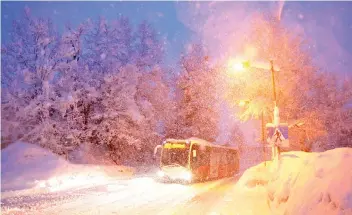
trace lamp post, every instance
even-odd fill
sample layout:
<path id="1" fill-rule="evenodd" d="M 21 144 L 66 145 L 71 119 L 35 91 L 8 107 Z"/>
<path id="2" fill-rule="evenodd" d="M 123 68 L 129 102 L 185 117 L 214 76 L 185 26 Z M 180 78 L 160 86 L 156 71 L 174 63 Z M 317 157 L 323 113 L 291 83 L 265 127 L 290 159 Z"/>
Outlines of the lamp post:
<path id="1" fill-rule="evenodd" d="M 273 61 L 271 59 L 270 64 L 270 68 L 271 72 L 272 80 L 273 94 L 274 104 L 276 107 L 276 94 L 275 79 L 275 74 Z"/>
<path id="2" fill-rule="evenodd" d="M 273 121 L 275 132 L 276 134 L 278 128 L 280 124 L 279 108 L 277 106 L 276 86 L 275 83 L 275 72 L 273 60 L 269 60 L 269 65 L 257 62 L 253 63 L 249 61 L 244 61 L 239 63 L 232 60 L 229 65 L 230 65 L 230 68 L 234 70 L 243 71 L 249 68 L 254 68 L 270 70 L 271 72 L 272 85 L 273 93 L 274 106 L 273 113 Z M 280 151 L 279 147 L 276 143 L 271 143 L 272 145 L 272 160 L 276 159 L 275 158 L 279 159 Z"/>

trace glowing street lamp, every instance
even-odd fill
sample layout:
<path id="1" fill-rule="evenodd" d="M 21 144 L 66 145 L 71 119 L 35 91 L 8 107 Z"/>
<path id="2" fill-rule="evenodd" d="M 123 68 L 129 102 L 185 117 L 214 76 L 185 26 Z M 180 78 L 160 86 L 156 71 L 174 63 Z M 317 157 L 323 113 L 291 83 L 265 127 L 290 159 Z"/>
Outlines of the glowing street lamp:
<path id="1" fill-rule="evenodd" d="M 275 74 L 274 65 L 272 60 L 268 63 L 257 62 L 243 61 L 238 61 L 230 60 L 229 63 L 230 68 L 232 68 L 234 72 L 235 71 L 243 71 L 249 68 L 254 68 L 270 70 L 271 72 L 272 79 L 273 95 L 274 104 L 273 117 L 273 123 L 275 127 L 277 130 L 280 124 L 279 109 L 277 106 L 276 86 L 275 85 Z M 277 157 L 278 158 L 280 153 L 279 150 L 278 146 L 273 146 L 273 156 Z M 240 102 L 240 106 L 244 106 L 246 104 L 243 100 L 243 102 Z M 276 72 L 277 71 L 281 70 L 278 68 L 276 68 Z"/>
<path id="2" fill-rule="evenodd" d="M 236 59 L 230 59 L 228 62 L 228 66 L 227 64 L 228 69 L 232 72 L 242 72 L 250 68 L 250 65 L 249 61 L 247 61 L 241 62 L 240 60 Z"/>
<path id="3" fill-rule="evenodd" d="M 240 100 L 239 105 L 239 106 L 243 107 L 244 106 L 250 102 L 250 100 Z"/>

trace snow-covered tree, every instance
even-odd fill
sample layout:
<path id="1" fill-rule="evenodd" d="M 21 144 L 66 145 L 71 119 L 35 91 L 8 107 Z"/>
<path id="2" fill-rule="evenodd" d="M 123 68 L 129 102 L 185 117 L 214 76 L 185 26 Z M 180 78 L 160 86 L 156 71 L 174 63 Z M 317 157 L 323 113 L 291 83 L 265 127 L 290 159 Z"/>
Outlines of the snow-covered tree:
<path id="1" fill-rule="evenodd" d="M 82 48 L 81 43 L 85 28 L 82 24 L 76 29 L 68 28 L 62 37 L 56 33 L 50 21 L 30 16 L 30 10 L 26 8 L 24 18 L 15 22 L 13 32 L 13 41 L 5 45 L 3 59 L 10 59 L 15 67 L 6 67 L 5 73 L 11 74 L 11 79 L 8 83 L 6 100 L 2 107 L 3 113 L 3 127 L 7 132 L 3 132 L 2 136 L 13 135 L 12 141 L 22 138 L 24 140 L 41 145 L 59 154 L 66 154 L 79 144 L 85 141 L 85 135 L 81 131 L 86 129 L 87 120 L 89 116 L 87 109 L 91 102 L 90 92 L 95 90 L 88 87 L 92 84 L 85 66 L 79 63 Z"/>
<path id="2" fill-rule="evenodd" d="M 111 45 L 110 43 L 111 49 L 111 55 L 118 61 L 121 66 L 125 66 L 132 63 L 132 58 L 134 50 L 133 49 L 133 44 L 134 40 L 132 34 L 132 27 L 130 23 L 128 18 L 126 17 L 121 16 L 121 17 L 111 22 L 111 31 L 110 35 Z"/>
<path id="3" fill-rule="evenodd" d="M 233 145 L 238 148 L 239 152 L 242 152 L 244 150 L 245 144 L 245 138 L 243 133 L 241 129 L 239 124 L 235 124 L 232 128 L 229 140 L 230 143 L 229 144 Z"/>
<path id="4" fill-rule="evenodd" d="M 135 35 L 136 39 L 135 48 L 135 56 L 134 56 L 136 63 L 137 66 L 141 68 L 151 68 L 155 65 L 157 65 L 161 63 L 163 56 L 164 52 L 163 48 L 163 44 L 158 37 L 158 35 L 154 28 L 152 28 L 151 24 L 147 23 L 149 22 L 143 21 L 138 27 L 137 31 Z"/>
<path id="5" fill-rule="evenodd" d="M 161 143 L 162 139 L 167 136 L 170 128 L 170 125 L 175 123 L 175 119 L 174 115 L 175 111 L 175 103 L 171 95 L 171 91 L 170 87 L 165 80 L 165 71 L 160 67 L 156 66 L 151 70 L 142 72 L 137 89 L 137 93 L 135 98 L 141 112 L 144 117 L 143 125 L 144 129 L 143 136 L 143 143 L 145 144 L 145 148 L 151 152 L 156 145 Z"/>
<path id="6" fill-rule="evenodd" d="M 343 95 L 339 89 L 341 84 L 326 76 L 327 74 L 318 71 L 318 69 L 313 63 L 304 40 L 289 29 L 286 29 L 275 20 L 268 19 L 263 16 L 258 16 L 253 19 L 246 36 L 242 42 L 243 46 L 243 53 L 251 53 L 251 55 L 246 56 L 254 67 L 249 68 L 247 72 L 238 74 L 235 78 L 228 82 L 229 90 L 228 98 L 230 103 L 235 104 L 242 99 L 247 99 L 252 100 L 243 114 L 245 120 L 252 117 L 257 118 L 262 111 L 272 120 L 273 105 L 272 83 L 270 70 L 254 68 L 256 63 L 268 65 L 271 59 L 274 63 L 274 68 L 281 69 L 275 73 L 275 77 L 277 97 L 277 104 L 280 109 L 280 114 L 281 122 L 287 122 L 290 124 L 300 121 L 306 124 L 301 128 L 305 130 L 306 144 L 318 143 L 324 145 L 328 142 L 327 137 L 333 134 L 327 123 L 327 116 L 338 116 L 342 113 L 341 109 L 348 100 L 341 100 L 337 95 L 332 102 L 329 96 L 338 94 Z M 291 138 L 295 133 L 290 132 Z M 331 102 L 339 105 L 330 105 Z"/>
<path id="7" fill-rule="evenodd" d="M 58 52 L 58 48 L 60 44 L 59 36 L 55 30 L 50 20 L 32 17 L 29 8 L 26 8 L 23 18 L 14 22 L 13 29 L 11 33 L 12 39 L 9 43 L 4 45 L 2 51 L 2 62 L 6 61 L 5 67 L 2 67 L 2 73 L 6 79 L 2 80 L 6 87 L 6 95 L 3 96 L 5 104 L 2 107 L 5 116 L 7 110 L 11 112 L 13 116 L 3 118 L 3 125 L 13 125 L 18 134 L 17 136 L 22 136 L 27 132 L 33 129 L 42 118 L 39 106 L 43 106 L 45 104 L 38 104 L 35 100 L 47 101 L 49 99 L 50 85 L 54 78 L 61 59 Z M 26 115 L 27 111 L 34 111 L 30 114 Z M 7 136 L 6 132 L 1 136 Z"/>
<path id="8" fill-rule="evenodd" d="M 340 75 L 329 73 L 323 73 L 316 79 L 315 84 L 314 104 L 317 108 L 319 118 L 323 119 L 324 124 L 328 133 L 327 134 L 328 138 L 319 142 L 315 148 L 330 149 L 336 147 L 352 147 L 352 105 L 351 107 L 352 99 L 352 79 L 350 78 L 343 79 Z"/>
<path id="9" fill-rule="evenodd" d="M 90 70 L 100 73 L 110 73 L 117 70 L 114 68 L 119 68 L 128 64 L 132 62 L 132 58 L 133 50 L 132 46 L 133 44 L 132 29 L 129 22 L 127 18 L 123 17 L 113 20 L 109 23 L 104 17 L 100 17 L 96 22 L 89 22 L 90 28 L 85 38 L 85 47 L 86 45 L 85 59 L 89 66 Z"/>
<path id="10" fill-rule="evenodd" d="M 129 21 L 123 17 L 108 23 L 105 19 L 101 18 L 95 23 L 84 22 L 76 27 L 67 25 L 65 31 L 60 35 L 55 31 L 50 21 L 33 17 L 27 8 L 24 17 L 14 23 L 13 40 L 2 48 L 2 79 L 3 87 L 2 122 L 2 140 L 13 141 L 20 139 L 40 145 L 58 154 L 67 155 L 81 144 L 99 145 L 107 151 L 107 158 L 119 163 L 138 158 L 141 161 L 146 161 L 154 146 L 160 143 L 162 139 L 171 133 L 170 128 L 176 120 L 175 102 L 171 96 L 171 89 L 165 80 L 166 71 L 159 64 L 162 60 L 163 55 L 162 44 L 158 39 L 154 29 L 147 23 L 141 24 L 133 39 Z"/>
<path id="11" fill-rule="evenodd" d="M 109 149 L 111 158 L 116 162 L 126 159 L 131 156 L 136 148 L 140 147 L 141 143 L 139 137 L 140 130 L 138 122 L 142 119 L 134 98 L 136 93 L 136 86 L 138 82 L 139 74 L 135 67 L 131 66 L 127 66 L 118 73 L 115 73 L 105 76 L 100 92 L 102 97 L 100 114 L 97 114 L 95 121 L 101 121 L 101 123 L 97 124 L 97 128 L 92 131 L 92 136 L 101 144 L 105 144 Z"/>
<path id="12" fill-rule="evenodd" d="M 110 157 L 117 163 L 134 160 L 147 162 L 151 155 L 154 147 L 161 142 L 162 132 L 158 131 L 158 126 L 168 120 L 167 114 L 169 110 L 167 105 L 170 103 L 168 98 L 169 88 L 164 83 L 162 79 L 162 72 L 158 67 L 147 73 L 140 71 L 135 65 L 127 65 L 118 71 L 105 76 L 104 81 L 99 90 L 101 98 L 100 106 L 94 120 L 97 122 L 96 128 L 92 130 L 92 139 L 98 144 L 106 145 Z"/>
<path id="13" fill-rule="evenodd" d="M 110 30 L 108 25 L 108 21 L 103 17 L 99 17 L 99 19 L 95 22 L 90 22 L 90 29 L 87 33 L 85 40 L 86 47 L 85 60 L 86 60 L 90 70 L 101 74 L 108 73 L 113 66 L 112 64 L 113 62 L 112 56 L 110 54 L 110 40 L 109 36 Z"/>
<path id="14" fill-rule="evenodd" d="M 177 109 L 178 107 L 177 127 L 180 138 L 187 138 L 193 136 L 205 139 L 209 141 L 214 141 L 218 134 L 218 122 L 219 118 L 217 92 L 215 84 L 217 71 L 209 65 L 206 59 L 206 56 L 201 45 L 192 45 L 187 55 L 183 57 L 181 61 L 182 67 L 182 72 L 177 83 L 178 90 L 177 94 L 178 100 Z"/>
<path id="15" fill-rule="evenodd" d="M 73 61 L 78 61 L 80 60 L 82 56 L 83 42 L 83 37 L 87 31 L 88 25 L 87 23 L 82 23 L 76 28 L 71 27 L 70 23 L 66 25 L 66 30 L 63 35 L 62 38 L 60 48 L 60 53 L 63 57 L 64 55 L 64 60 L 66 60 L 66 63 Z"/>

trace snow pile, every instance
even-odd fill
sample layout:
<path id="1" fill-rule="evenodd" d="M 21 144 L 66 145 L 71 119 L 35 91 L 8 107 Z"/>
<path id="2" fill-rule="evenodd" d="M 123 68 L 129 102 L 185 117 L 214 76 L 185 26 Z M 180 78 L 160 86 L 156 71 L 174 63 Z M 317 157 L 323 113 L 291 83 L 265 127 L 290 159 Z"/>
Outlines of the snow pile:
<path id="1" fill-rule="evenodd" d="M 247 170 L 243 175 L 237 185 L 237 190 L 242 191 L 243 201 L 250 201 L 252 206 L 264 201 L 266 201 L 268 214 L 352 214 L 352 169 L 350 165 L 352 162 L 352 148 L 339 148 L 321 153 L 291 152 L 283 153 L 280 162 L 267 162 L 266 166 L 262 163 Z M 252 193 L 257 193 L 256 197 L 248 197 Z"/>
<path id="2" fill-rule="evenodd" d="M 5 193 L 10 195 L 16 193 L 30 193 L 46 191 L 50 192 L 69 189 L 79 187 L 91 186 L 104 183 L 117 178 L 128 177 L 133 175 L 133 170 L 130 168 L 122 166 L 104 166 L 90 165 L 72 164 L 57 155 L 35 145 L 21 142 L 12 144 L 2 151 L 1 162 L 2 166 L 1 173 L 1 187 L 2 197 Z"/>

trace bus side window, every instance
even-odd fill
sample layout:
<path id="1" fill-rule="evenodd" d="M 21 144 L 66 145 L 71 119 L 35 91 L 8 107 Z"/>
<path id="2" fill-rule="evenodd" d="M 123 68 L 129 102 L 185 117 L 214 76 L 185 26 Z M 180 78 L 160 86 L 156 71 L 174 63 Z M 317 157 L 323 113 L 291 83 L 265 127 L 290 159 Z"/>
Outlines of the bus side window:
<path id="1" fill-rule="evenodd" d="M 206 147 L 203 153 L 204 153 L 203 156 L 202 164 L 205 165 L 210 165 L 210 158 L 211 148 L 208 146 L 206 146 Z"/>
<path id="2" fill-rule="evenodd" d="M 199 155 L 200 157 L 199 153 L 200 155 L 199 151 L 200 152 L 199 150 L 199 146 L 195 145 L 192 145 L 191 158 L 193 165 L 194 166 L 199 166 L 199 158 L 200 160 Z"/>
<path id="3" fill-rule="evenodd" d="M 229 164 L 233 165 L 234 163 L 235 165 L 235 152 L 233 150 L 229 150 L 231 151 L 228 151 L 228 154 Z"/>
<path id="4" fill-rule="evenodd" d="M 224 150 L 224 153 L 223 158 L 226 165 L 230 164 L 229 163 L 228 156 L 227 158 L 228 150 Z"/>
<path id="5" fill-rule="evenodd" d="M 237 151 L 234 151 L 233 154 L 233 163 L 236 164 L 237 160 L 238 156 L 237 158 L 238 154 L 237 156 Z"/>
<path id="6" fill-rule="evenodd" d="M 227 161 L 226 156 L 226 150 L 224 149 L 220 149 L 220 163 L 221 165 L 225 165 L 226 163 L 226 159 Z"/>
<path id="7" fill-rule="evenodd" d="M 198 167 L 204 165 L 208 165 L 209 163 L 210 156 L 209 151 L 210 153 L 210 149 L 209 147 L 203 148 L 202 147 L 197 145 L 193 145 L 192 150 L 192 155 L 191 153 L 192 158 L 192 162 L 194 167 Z"/>
<path id="8" fill-rule="evenodd" d="M 231 150 L 227 151 L 226 156 L 228 164 L 232 165 L 230 164 L 232 164 L 231 159 L 231 151 L 229 151 Z"/>

